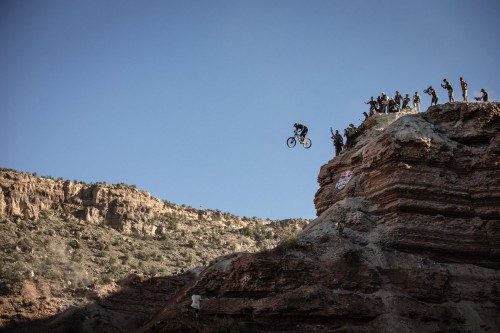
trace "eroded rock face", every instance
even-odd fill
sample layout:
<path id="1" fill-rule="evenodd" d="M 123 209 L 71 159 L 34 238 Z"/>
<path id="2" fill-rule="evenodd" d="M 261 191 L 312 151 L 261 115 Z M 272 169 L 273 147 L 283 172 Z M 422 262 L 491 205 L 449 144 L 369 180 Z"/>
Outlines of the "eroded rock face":
<path id="1" fill-rule="evenodd" d="M 244 227 L 251 224 L 275 224 L 301 226 L 309 222 L 302 219 L 291 219 L 276 221 L 241 218 L 228 213 L 210 210 L 201 210 L 167 203 L 151 195 L 147 192 L 122 184 L 89 184 L 38 177 L 29 174 L 7 170 L 0 170 L 0 215 L 37 220 L 42 211 L 55 210 L 65 214 L 69 214 L 91 224 L 106 224 L 125 234 L 157 235 L 166 233 L 168 228 L 168 220 L 173 218 L 178 219 L 195 221 L 200 220 L 221 225 L 230 224 L 234 227 Z"/>
<path id="2" fill-rule="evenodd" d="M 364 133 L 360 136 L 354 149 L 322 166 L 318 180 L 321 186 L 316 195 L 315 202 L 319 215 L 344 198 L 357 197 L 366 200 L 370 218 L 379 228 L 379 242 L 387 246 L 411 252 L 426 252 L 442 259 L 463 261 L 498 268 L 500 267 L 500 220 L 500 109 L 498 103 L 451 103 L 432 107 L 426 113 L 404 116 L 388 124 L 386 118 L 397 118 L 401 115 L 378 115 L 369 119 Z M 347 170 L 354 172 L 352 178 L 344 190 L 335 188 L 341 172 Z M 335 218 L 343 219 L 342 215 Z"/>
<path id="3" fill-rule="evenodd" d="M 0 171 L 0 178 L 0 213 L 23 218 L 38 219 L 41 211 L 55 209 L 65 210 L 77 216 L 90 223 L 107 223 L 113 227 L 127 234 L 134 231 L 139 233 L 154 234 L 154 227 L 147 223 L 161 214 L 173 211 L 164 202 L 152 196 L 147 192 L 138 190 L 130 186 L 102 184 L 89 185 L 85 184 L 33 176 L 33 175 L 11 171 Z"/>
<path id="4" fill-rule="evenodd" d="M 149 319 L 137 318 L 131 332 L 210 332 L 219 329 L 237 328 L 242 332 L 422 332 L 500 332 L 500 276 L 499 237 L 500 215 L 499 152 L 500 105 L 496 103 L 451 103 L 430 108 L 426 113 L 379 115 L 369 118 L 353 149 L 329 162 L 321 168 L 318 180 L 321 186 L 314 199 L 319 216 L 295 238 L 290 239 L 274 249 L 255 254 L 235 254 L 219 258 L 184 282 L 183 287 L 172 293 L 165 293 L 165 301 Z M 102 326 L 90 326 L 88 319 L 83 318 L 80 325 L 91 332 L 118 331 L 123 327 L 112 324 L 112 306 L 96 312 Z M 185 313 L 191 296 L 200 291 L 203 300 L 200 319 L 196 320 Z M 352 171 L 352 178 L 342 190 L 335 187 L 344 171 Z M 47 322 L 44 327 L 56 327 L 61 318 L 56 316 Z M 345 229 L 341 235 L 335 226 L 338 221 L 345 222 Z"/>

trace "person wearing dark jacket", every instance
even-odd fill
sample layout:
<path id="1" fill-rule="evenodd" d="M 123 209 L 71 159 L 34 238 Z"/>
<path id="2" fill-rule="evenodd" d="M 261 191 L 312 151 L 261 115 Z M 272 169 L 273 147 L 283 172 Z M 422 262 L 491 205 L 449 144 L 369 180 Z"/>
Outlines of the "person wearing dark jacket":
<path id="1" fill-rule="evenodd" d="M 482 87 L 481 91 L 483 94 L 483 95 L 479 97 L 475 97 L 476 100 L 479 101 L 487 102 L 489 101 L 488 96 L 488 92 L 483 88 Z"/>
<path id="2" fill-rule="evenodd" d="M 365 104 L 369 104 L 370 106 L 369 114 L 372 115 L 376 112 L 378 112 L 378 107 L 377 109 L 378 104 L 374 97 L 371 97 L 370 101 L 366 102 L 365 103 Z"/>
<path id="3" fill-rule="evenodd" d="M 407 107 L 409 102 L 410 102 L 410 99 L 409 94 L 406 94 L 406 95 L 403 100 L 402 109 L 406 108 Z"/>
<path id="4" fill-rule="evenodd" d="M 396 93 L 394 99 L 394 100 L 398 106 L 398 109 L 402 108 L 401 107 L 401 102 L 403 98 L 399 91 L 396 91 Z"/>
<path id="5" fill-rule="evenodd" d="M 338 130 L 334 131 L 336 132 L 332 136 L 333 143 L 335 148 L 335 156 L 337 156 L 341 154 L 343 143 L 343 139 Z"/>
<path id="6" fill-rule="evenodd" d="M 299 131 L 300 139 L 301 142 L 304 141 L 305 138 L 307 134 L 308 130 L 307 126 L 297 123 L 295 123 L 294 126 L 296 131 Z"/>
<path id="7" fill-rule="evenodd" d="M 423 91 L 427 94 L 431 96 L 432 96 L 431 102 L 431 106 L 436 105 L 437 105 L 439 96 L 438 96 L 436 91 L 435 90 L 432 86 L 429 86 L 429 88 Z"/>

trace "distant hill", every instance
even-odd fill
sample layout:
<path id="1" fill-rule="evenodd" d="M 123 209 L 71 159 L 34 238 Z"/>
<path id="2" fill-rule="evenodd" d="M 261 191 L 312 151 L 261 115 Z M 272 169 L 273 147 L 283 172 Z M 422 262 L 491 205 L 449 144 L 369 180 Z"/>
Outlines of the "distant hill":
<path id="1" fill-rule="evenodd" d="M 0 254 L 0 286 L 4 301 L 0 309 L 2 314 L 0 322 L 7 322 L 51 315 L 63 308 L 85 302 L 96 286 L 125 278 L 130 274 L 143 274 L 149 276 L 169 276 L 207 265 L 217 257 L 235 252 L 254 252 L 272 248 L 284 238 L 292 237 L 310 221 L 301 219 L 292 219 L 275 221 L 241 217 L 215 210 L 200 210 L 163 201 L 146 192 L 124 184 L 90 184 L 47 177 L 40 177 L 3 168 L 0 172 L 0 242 L 2 246 Z M 40 306 L 38 297 L 28 308 L 24 306 L 23 288 L 33 289 L 34 294 L 44 294 L 58 304 L 46 311 L 31 309 Z M 10 307 L 5 305 L 17 297 L 19 302 Z M 76 300 L 75 292 L 84 295 L 80 301 Z"/>

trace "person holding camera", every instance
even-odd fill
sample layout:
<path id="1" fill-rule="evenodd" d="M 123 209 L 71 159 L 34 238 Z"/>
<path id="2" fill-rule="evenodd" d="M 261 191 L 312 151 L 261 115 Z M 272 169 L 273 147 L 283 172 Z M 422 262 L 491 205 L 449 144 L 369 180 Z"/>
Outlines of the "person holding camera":
<path id="1" fill-rule="evenodd" d="M 437 105 L 439 96 L 438 96 L 436 91 L 435 90 L 432 86 L 428 86 L 430 87 L 425 90 L 424 89 L 424 93 L 428 94 L 428 95 L 432 96 L 431 102 L 431 106 L 436 105 Z"/>
<path id="2" fill-rule="evenodd" d="M 475 100 L 478 101 L 488 102 L 488 92 L 483 88 L 482 87 L 481 91 L 483 94 L 483 95 L 479 97 L 475 97 Z"/>
<path id="3" fill-rule="evenodd" d="M 443 78 L 444 84 L 441 84 L 442 88 L 446 89 L 448 92 L 449 102 L 454 102 L 453 89 L 452 87 L 446 78 L 444 80 Z"/>

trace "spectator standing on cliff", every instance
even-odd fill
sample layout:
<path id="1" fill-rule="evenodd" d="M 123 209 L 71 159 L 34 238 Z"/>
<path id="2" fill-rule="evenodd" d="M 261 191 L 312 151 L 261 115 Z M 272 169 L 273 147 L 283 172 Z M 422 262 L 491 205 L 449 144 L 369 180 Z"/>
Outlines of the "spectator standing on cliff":
<path id="1" fill-rule="evenodd" d="M 341 136 L 337 129 L 333 135 L 332 133 L 332 138 L 335 149 L 335 156 L 341 155 L 340 154 L 342 150 L 343 142 L 342 134 Z"/>
<path id="2" fill-rule="evenodd" d="M 401 109 L 401 102 L 403 98 L 399 91 L 394 92 L 396 93 L 394 99 L 394 100 L 398 107 L 398 109 Z"/>
<path id="3" fill-rule="evenodd" d="M 423 91 L 432 97 L 431 100 L 431 106 L 436 105 L 437 105 L 439 96 L 438 96 L 436 91 L 432 86 L 428 86 L 430 87 Z"/>
<path id="4" fill-rule="evenodd" d="M 349 126 L 346 130 L 347 133 L 346 138 L 347 136 L 346 144 L 348 150 L 354 146 L 354 140 L 357 134 L 357 130 L 355 126 L 353 124 L 349 124 Z"/>
<path id="5" fill-rule="evenodd" d="M 369 114 L 372 115 L 377 111 L 378 111 L 377 107 L 378 105 L 377 101 L 373 98 L 375 97 L 371 97 L 370 101 L 364 103 L 370 105 Z"/>
<path id="6" fill-rule="evenodd" d="M 416 111 L 416 112 L 420 112 L 420 108 L 421 100 L 420 95 L 416 91 L 414 95 L 413 98 L 413 105 Z"/>
<path id="7" fill-rule="evenodd" d="M 387 113 L 388 103 L 388 96 L 384 93 L 386 92 L 382 92 L 381 97 L 380 112 L 385 113 Z"/>
<path id="8" fill-rule="evenodd" d="M 395 100 L 391 98 L 389 101 L 388 106 L 388 113 L 395 113 L 399 111 L 398 108 L 398 106 Z"/>
<path id="9" fill-rule="evenodd" d="M 479 101 L 487 102 L 489 101 L 488 96 L 488 95 L 487 91 L 483 88 L 482 87 L 481 91 L 483 94 L 483 95 L 479 97 L 475 97 L 476 100 Z"/>
<path id="10" fill-rule="evenodd" d="M 345 138 L 345 143 L 342 151 L 345 151 L 349 149 L 350 143 L 351 138 L 350 140 L 351 134 L 350 136 L 349 128 L 345 128 L 347 129 L 344 129 L 344 136 L 346 139 Z"/>
<path id="11" fill-rule="evenodd" d="M 195 293 L 195 294 L 191 296 L 192 302 L 188 307 L 187 310 L 187 314 L 189 315 L 191 309 L 194 309 L 196 318 L 200 317 L 199 316 L 199 312 L 201 308 L 201 303 L 202 299 L 199 293 Z"/>
<path id="12" fill-rule="evenodd" d="M 468 84 L 463 79 L 463 77 L 460 77 L 460 81 L 462 92 L 463 100 L 464 102 L 468 102 L 467 89 Z"/>
<path id="13" fill-rule="evenodd" d="M 403 99 L 402 109 L 404 109 L 409 105 L 407 104 L 411 101 L 410 100 L 409 94 L 406 94 L 406 95 Z"/>
<path id="14" fill-rule="evenodd" d="M 448 81 L 447 79 L 443 79 L 444 83 L 445 84 L 441 84 L 442 88 L 446 89 L 448 92 L 449 102 L 453 102 L 455 101 L 454 99 L 453 92 L 454 92 L 452 87 Z"/>

